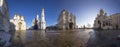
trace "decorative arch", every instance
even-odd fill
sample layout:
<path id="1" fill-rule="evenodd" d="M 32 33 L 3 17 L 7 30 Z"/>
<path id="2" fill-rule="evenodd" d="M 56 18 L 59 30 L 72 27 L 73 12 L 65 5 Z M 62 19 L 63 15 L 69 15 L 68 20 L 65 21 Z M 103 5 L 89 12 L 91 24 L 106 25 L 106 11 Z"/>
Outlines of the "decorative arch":
<path id="1" fill-rule="evenodd" d="M 22 27 L 22 23 L 20 21 L 18 24 L 18 28 L 20 31 Z"/>

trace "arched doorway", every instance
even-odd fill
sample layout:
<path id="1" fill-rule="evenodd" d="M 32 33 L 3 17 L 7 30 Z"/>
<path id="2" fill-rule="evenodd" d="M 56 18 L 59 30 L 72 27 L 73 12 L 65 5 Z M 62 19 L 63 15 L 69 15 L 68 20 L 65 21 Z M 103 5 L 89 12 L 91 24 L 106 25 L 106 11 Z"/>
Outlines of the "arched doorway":
<path id="1" fill-rule="evenodd" d="M 98 20 L 99 27 L 97 28 L 101 29 L 101 22 Z"/>
<path id="2" fill-rule="evenodd" d="M 20 21 L 18 24 L 18 29 L 21 30 L 22 23 Z"/>
<path id="3" fill-rule="evenodd" d="M 69 24 L 69 29 L 73 29 L 73 23 L 71 21 Z"/>

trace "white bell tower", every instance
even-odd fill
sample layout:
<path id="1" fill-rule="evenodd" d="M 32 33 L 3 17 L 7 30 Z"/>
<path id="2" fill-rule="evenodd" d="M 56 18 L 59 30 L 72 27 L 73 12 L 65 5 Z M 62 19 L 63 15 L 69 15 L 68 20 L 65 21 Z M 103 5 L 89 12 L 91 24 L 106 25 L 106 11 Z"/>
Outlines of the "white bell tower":
<path id="1" fill-rule="evenodd" d="M 44 8 L 42 8 L 41 19 L 41 30 L 45 30 L 46 28 L 46 23 L 45 19 Z"/>

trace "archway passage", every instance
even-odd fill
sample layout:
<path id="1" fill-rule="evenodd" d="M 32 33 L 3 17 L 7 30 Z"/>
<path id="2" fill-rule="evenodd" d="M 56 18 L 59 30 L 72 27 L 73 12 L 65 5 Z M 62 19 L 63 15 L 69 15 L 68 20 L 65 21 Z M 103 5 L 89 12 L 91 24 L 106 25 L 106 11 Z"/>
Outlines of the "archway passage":
<path id="1" fill-rule="evenodd" d="M 71 21 L 69 24 L 69 29 L 73 29 L 73 23 Z"/>
<path id="2" fill-rule="evenodd" d="M 18 29 L 21 30 L 22 24 L 20 21 L 18 24 L 18 27 L 19 25 Z"/>

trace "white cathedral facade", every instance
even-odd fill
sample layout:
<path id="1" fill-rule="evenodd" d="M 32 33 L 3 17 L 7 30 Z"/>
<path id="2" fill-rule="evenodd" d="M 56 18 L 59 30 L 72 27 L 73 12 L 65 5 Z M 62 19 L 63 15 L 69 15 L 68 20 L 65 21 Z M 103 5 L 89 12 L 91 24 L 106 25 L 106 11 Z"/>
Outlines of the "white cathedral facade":
<path id="1" fill-rule="evenodd" d="M 98 15 L 97 13 L 97 16 L 94 22 L 94 28 L 97 29 L 120 29 L 120 13 L 113 14 L 109 16 L 107 16 L 107 12 L 106 14 L 102 8 L 99 13 Z"/>
<path id="2" fill-rule="evenodd" d="M 57 22 L 56 26 L 60 29 L 66 30 L 67 29 L 76 29 L 77 28 L 76 21 L 76 17 L 71 13 L 64 9 L 63 9 L 60 14 L 57 20 Z"/>
<path id="3" fill-rule="evenodd" d="M 35 19 L 33 19 L 32 24 L 32 29 L 36 29 L 45 30 L 46 28 L 46 23 L 45 19 L 44 8 L 42 8 L 41 16 L 41 20 L 38 13 Z"/>
<path id="4" fill-rule="evenodd" d="M 10 21 L 12 25 L 11 24 L 11 29 L 14 30 L 14 29 L 17 30 L 26 30 L 26 22 L 24 21 L 24 17 L 19 15 L 20 14 L 15 14 L 13 18 L 13 19 L 10 20 Z"/>

